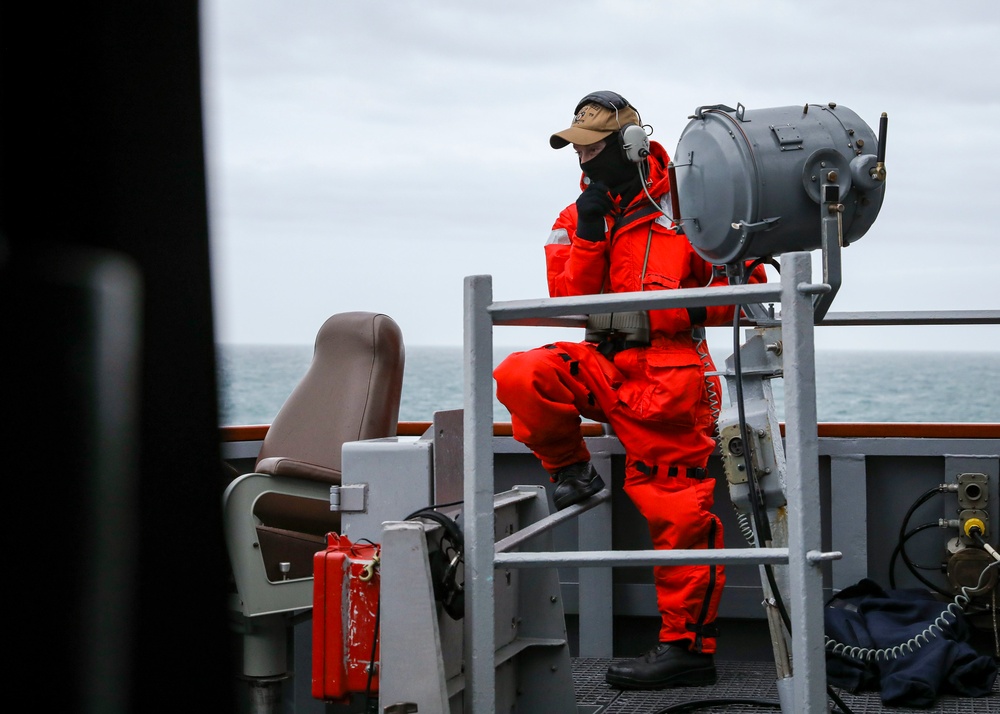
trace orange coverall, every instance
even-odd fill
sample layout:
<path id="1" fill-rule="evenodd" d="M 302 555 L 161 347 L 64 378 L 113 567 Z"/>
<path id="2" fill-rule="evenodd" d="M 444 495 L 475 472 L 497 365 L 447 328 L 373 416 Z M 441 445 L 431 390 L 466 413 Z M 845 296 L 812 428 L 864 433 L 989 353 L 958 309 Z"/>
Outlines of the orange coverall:
<path id="1" fill-rule="evenodd" d="M 732 322 L 733 306 L 713 306 L 699 309 L 674 308 L 650 312 L 651 346 L 625 349 L 608 358 L 591 342 L 559 342 L 509 356 L 494 370 L 498 399 L 510 410 L 514 437 L 531 448 L 549 473 L 591 458 L 580 432 L 581 417 L 611 424 L 626 451 L 625 491 L 647 521 L 655 549 L 694 549 L 723 547 L 722 523 L 712 512 L 715 481 L 705 476 L 708 458 L 715 448 L 715 410 L 722 406 L 719 379 L 705 374 L 715 369 L 706 346 L 692 339 L 692 312 L 703 326 Z M 576 232 L 577 216 L 575 203 L 560 212 L 545 248 L 550 297 L 697 287 L 727 284 L 692 248 L 687 239 L 670 228 L 671 224 L 641 193 L 627 206 L 616 205 L 606 219 L 606 240 L 595 242 L 580 239 Z M 713 653 L 716 647 L 716 614 L 725 578 L 722 565 L 682 565 L 654 567 L 658 606 L 662 619 L 660 642 L 686 640 L 694 651 Z M 668 155 L 661 145 L 651 141 L 648 166 L 649 194 L 669 205 Z M 762 267 L 752 274 L 752 283 L 764 279 Z"/>

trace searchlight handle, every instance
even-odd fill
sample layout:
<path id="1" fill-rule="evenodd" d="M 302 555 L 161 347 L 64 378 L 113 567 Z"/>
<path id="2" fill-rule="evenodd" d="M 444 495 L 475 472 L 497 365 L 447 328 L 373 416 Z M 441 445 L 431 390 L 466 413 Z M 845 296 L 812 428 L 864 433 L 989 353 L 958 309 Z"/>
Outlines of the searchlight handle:
<path id="1" fill-rule="evenodd" d="M 885 152 L 887 136 L 887 125 L 888 121 L 886 112 L 881 113 L 879 125 L 878 148 L 876 160 L 876 165 L 871 171 L 872 178 L 881 181 L 885 181 L 886 176 L 885 161 Z"/>
<path id="2" fill-rule="evenodd" d="M 684 233 L 681 216 L 675 164 L 671 161 L 667 166 L 670 189 L 671 210 L 676 232 L 680 235 Z"/>

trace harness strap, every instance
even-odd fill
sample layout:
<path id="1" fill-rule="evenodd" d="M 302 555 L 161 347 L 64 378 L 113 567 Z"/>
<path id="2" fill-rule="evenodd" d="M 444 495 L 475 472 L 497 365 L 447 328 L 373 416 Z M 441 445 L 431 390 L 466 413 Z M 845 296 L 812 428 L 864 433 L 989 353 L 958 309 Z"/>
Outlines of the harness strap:
<path id="1" fill-rule="evenodd" d="M 701 480 L 707 477 L 707 470 L 700 467 L 686 467 L 684 475 L 687 477 L 693 479 Z M 679 469 L 675 465 L 668 468 L 668 476 L 677 476 L 679 473 Z"/>
<path id="2" fill-rule="evenodd" d="M 620 218 L 616 218 L 615 222 L 610 231 L 610 237 L 614 237 L 619 230 L 633 223 L 651 215 L 660 213 L 659 208 L 646 201 L 641 206 L 623 214 Z"/>
<path id="3" fill-rule="evenodd" d="M 708 475 L 707 469 L 699 467 L 688 467 L 668 466 L 665 473 L 669 477 L 675 477 L 682 473 L 689 478 L 699 480 L 705 479 Z M 649 476 L 655 476 L 659 471 L 659 466 L 655 465 L 651 466 L 640 461 L 636 461 L 635 466 L 638 471 L 643 474 Z"/>
<path id="4" fill-rule="evenodd" d="M 650 343 L 643 341 L 635 341 L 616 338 L 608 338 L 598 344 L 597 348 L 598 352 L 611 361 L 617 353 L 635 347 L 648 347 Z"/>
<path id="5" fill-rule="evenodd" d="M 700 625 L 693 623 L 688 623 L 685 625 L 685 629 L 696 634 L 703 638 L 705 637 L 714 638 L 718 637 L 719 632 L 719 628 L 716 622 L 713 622 Z"/>
<path id="6" fill-rule="evenodd" d="M 717 582 L 718 566 L 714 565 L 708 565 L 709 571 L 708 582 L 697 623 L 686 623 L 686 629 L 695 633 L 695 637 L 692 649 L 697 652 L 702 652 L 705 638 L 714 638 L 718 636 L 718 629 L 715 621 L 706 622 L 711 602 Z M 708 536 L 706 545 L 707 549 L 715 549 L 715 540 L 718 524 L 716 517 L 711 516 Z"/>

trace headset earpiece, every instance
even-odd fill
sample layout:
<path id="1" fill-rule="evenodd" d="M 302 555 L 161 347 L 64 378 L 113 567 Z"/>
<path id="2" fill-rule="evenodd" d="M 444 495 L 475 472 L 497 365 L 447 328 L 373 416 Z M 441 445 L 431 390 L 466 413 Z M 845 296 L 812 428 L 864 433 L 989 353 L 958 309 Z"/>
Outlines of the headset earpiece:
<path id="1" fill-rule="evenodd" d="M 425 508 L 410 514 L 405 520 L 424 518 L 438 524 L 443 530 L 438 548 L 429 553 L 430 565 L 435 598 L 452 619 L 459 620 L 464 617 L 464 583 L 457 583 L 457 570 L 459 565 L 463 563 L 464 549 L 464 539 L 458 524 L 450 518 L 430 508 Z"/>
<path id="2" fill-rule="evenodd" d="M 636 124 L 628 124 L 621 130 L 622 144 L 623 149 L 628 160 L 634 163 L 641 163 L 649 154 L 649 139 L 643 127 Z"/>

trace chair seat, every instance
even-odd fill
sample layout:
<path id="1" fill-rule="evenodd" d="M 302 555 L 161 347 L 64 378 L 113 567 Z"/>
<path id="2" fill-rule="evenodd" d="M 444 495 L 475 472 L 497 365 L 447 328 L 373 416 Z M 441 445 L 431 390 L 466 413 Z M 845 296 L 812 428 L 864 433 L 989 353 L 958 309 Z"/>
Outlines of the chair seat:
<path id="1" fill-rule="evenodd" d="M 339 485 L 342 477 L 340 470 L 281 456 L 271 456 L 258 461 L 255 470 L 260 473 L 319 481 Z"/>

